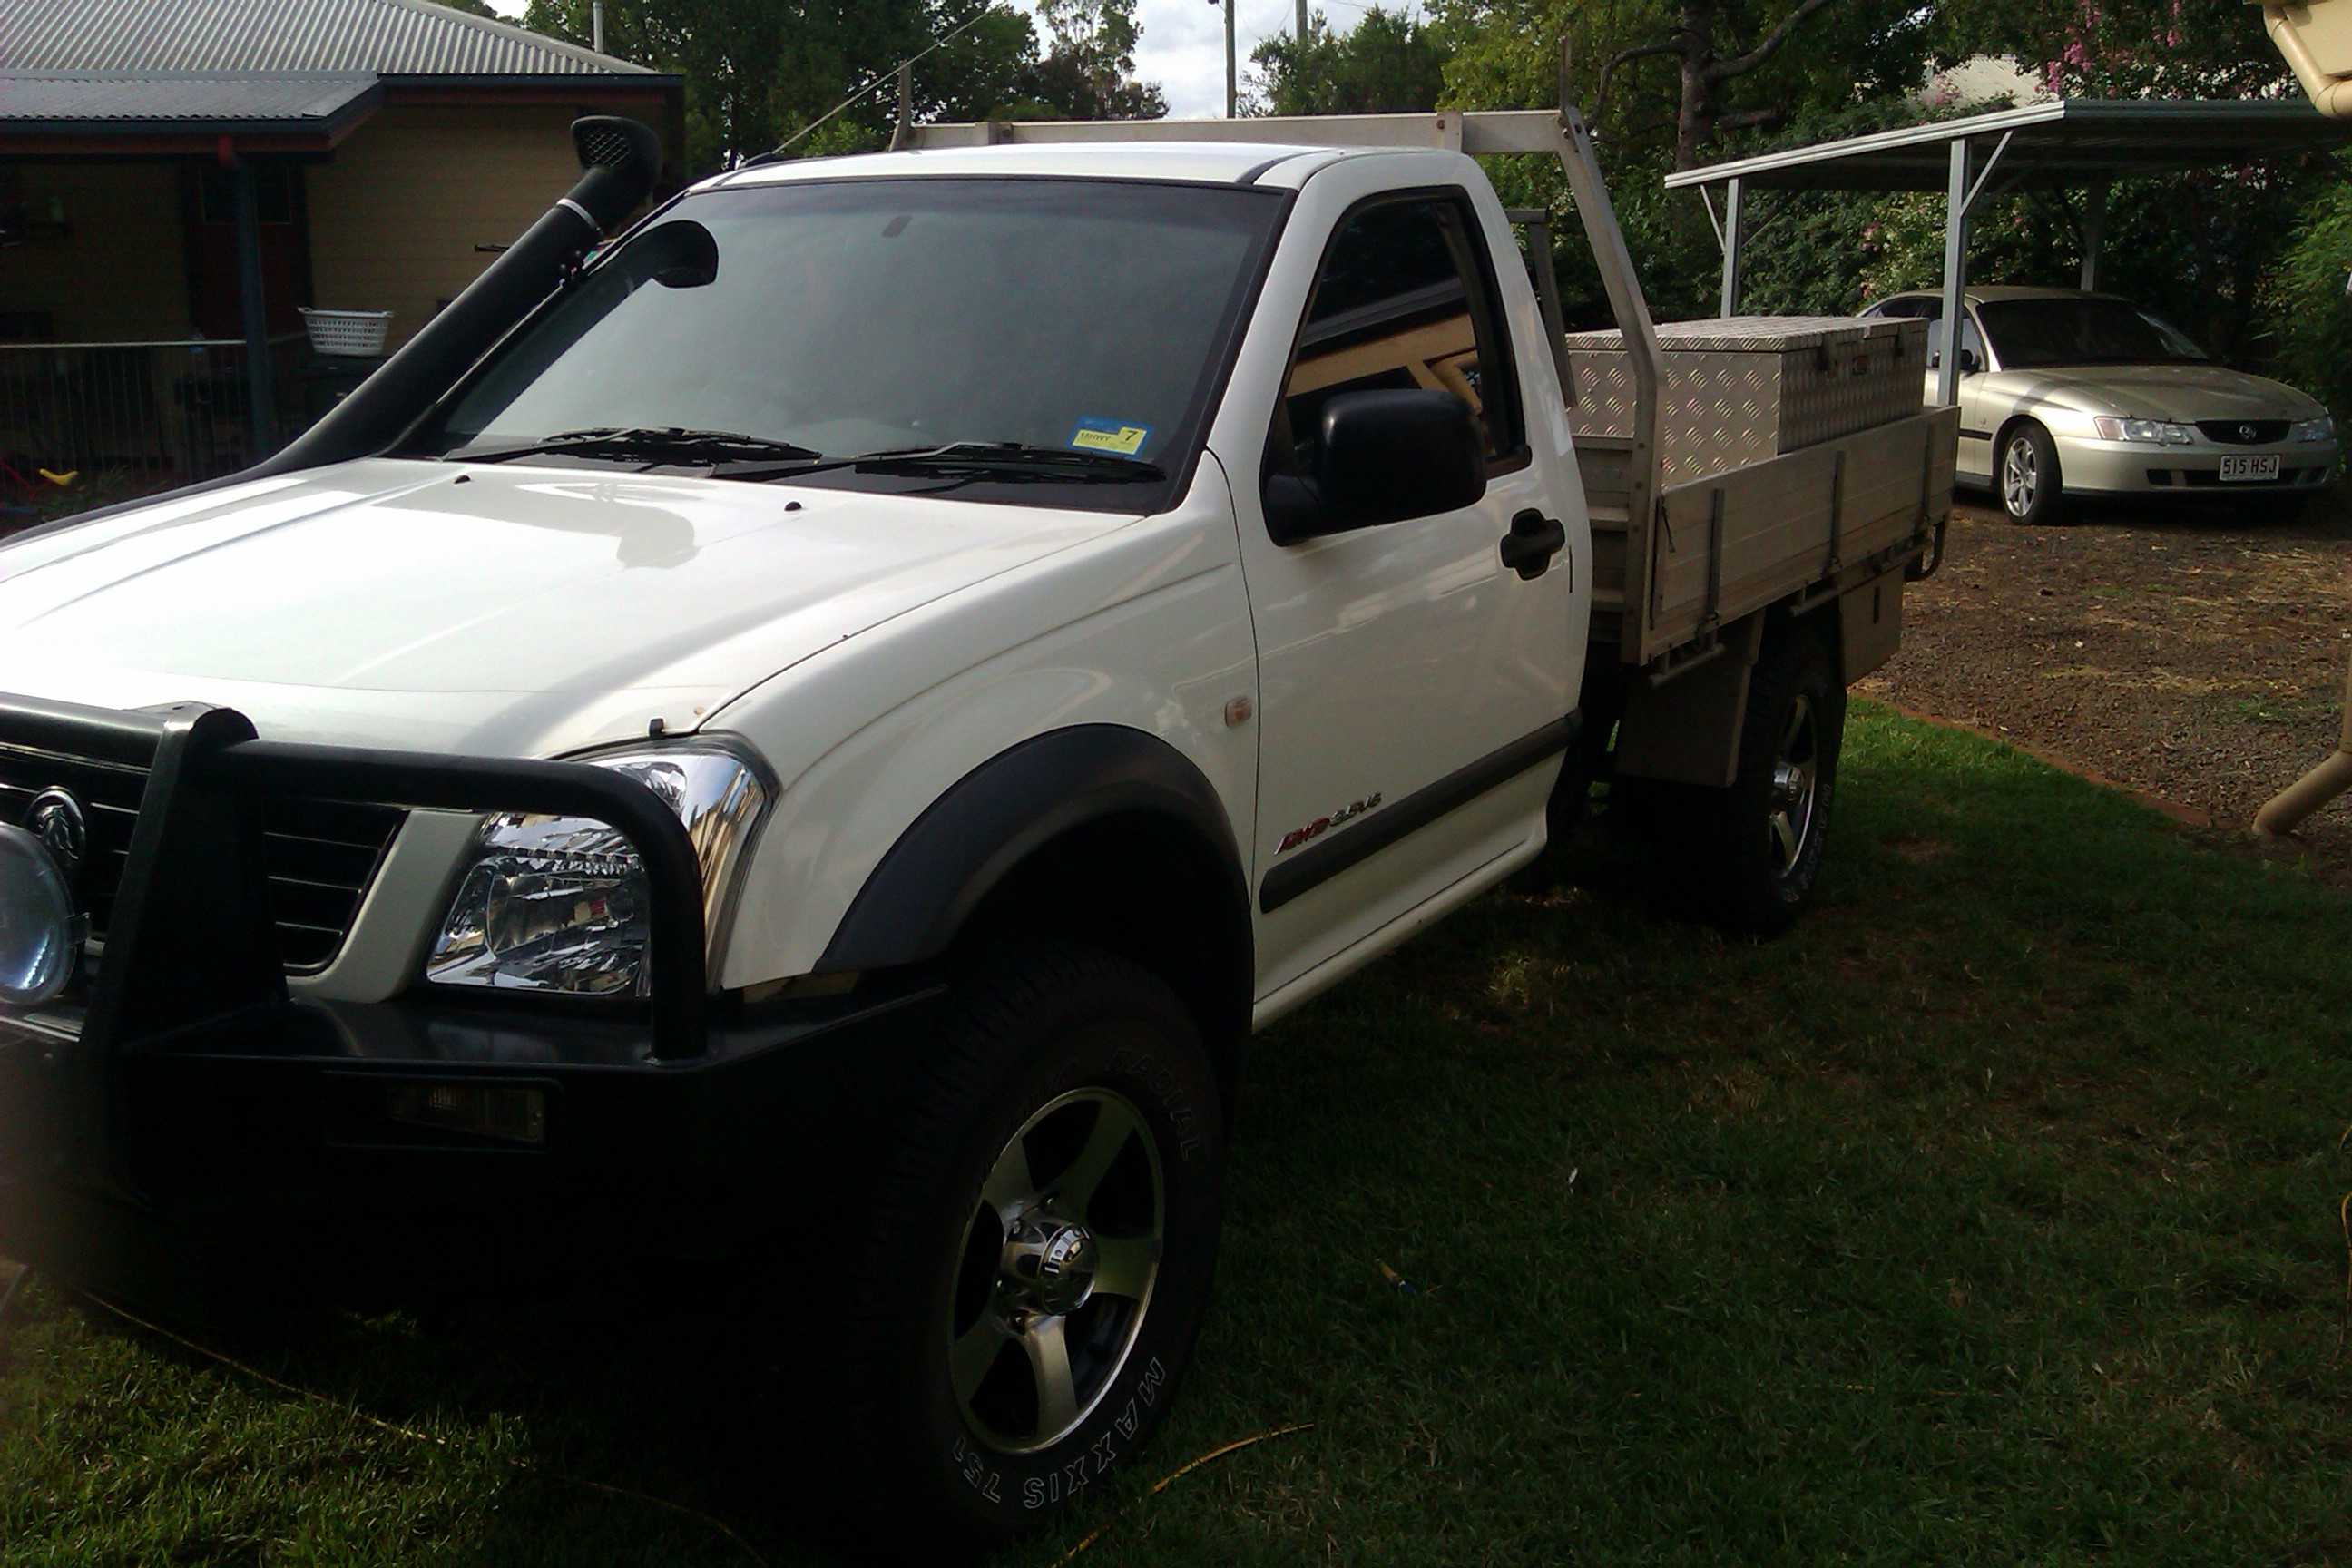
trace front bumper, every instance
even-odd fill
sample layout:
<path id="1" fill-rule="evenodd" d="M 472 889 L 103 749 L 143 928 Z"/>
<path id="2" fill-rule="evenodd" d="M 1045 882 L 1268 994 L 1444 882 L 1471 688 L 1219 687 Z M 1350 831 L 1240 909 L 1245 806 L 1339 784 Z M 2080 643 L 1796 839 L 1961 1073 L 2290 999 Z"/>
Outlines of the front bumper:
<path id="1" fill-rule="evenodd" d="M 0 1250 L 92 1288 L 138 1300 L 184 1303 L 269 1277 L 331 1288 L 336 1281 L 562 1268 L 593 1257 L 709 1254 L 731 1249 L 803 1218 L 808 1196 L 855 1163 L 929 1025 L 938 993 L 913 985 L 879 996 L 813 1000 L 711 1026 L 705 1052 L 685 1061 L 655 1058 L 644 1020 L 541 1015 L 514 1007 L 292 1003 L 163 1047 L 97 1061 L 81 1040 L 0 1019 Z M 406 1115 L 420 1093 L 449 1088 L 528 1095 L 541 1110 L 528 1136 L 429 1125 Z"/>
<path id="2" fill-rule="evenodd" d="M 560 1258 L 577 1244 L 692 1252 L 795 1215 L 810 1184 L 883 1102 L 935 994 L 918 986 L 748 1007 L 707 993 L 699 869 L 678 819 L 642 784 L 601 768 L 265 744 L 234 711 L 192 706 L 163 714 L 119 713 L 0 697 L 0 747 L 144 773 L 97 973 L 46 1008 L 0 1015 L 0 1249 L 92 1286 L 144 1300 L 205 1289 L 216 1270 L 273 1262 L 309 1280 L 395 1259 L 405 1268 Z M 288 994 L 263 866 L 257 796 L 286 795 L 483 811 L 539 811 L 598 817 L 627 834 L 647 866 L 652 994 L 625 1014 L 404 998 L 371 1005 L 297 1001 Z M 418 1114 L 440 1101 L 481 1103 L 487 1093 L 531 1115 L 481 1122 Z"/>
<path id="3" fill-rule="evenodd" d="M 2053 434 L 2067 495 L 2164 495 L 2206 499 L 2251 494 L 2308 493 L 2327 486 L 2336 475 L 2341 451 L 2334 442 L 2293 443 L 2242 447 L 2200 444 L 2186 447 L 2111 442 Z M 2281 477 L 2273 481 L 2221 481 L 2220 473 L 2224 457 L 2277 457 Z"/>

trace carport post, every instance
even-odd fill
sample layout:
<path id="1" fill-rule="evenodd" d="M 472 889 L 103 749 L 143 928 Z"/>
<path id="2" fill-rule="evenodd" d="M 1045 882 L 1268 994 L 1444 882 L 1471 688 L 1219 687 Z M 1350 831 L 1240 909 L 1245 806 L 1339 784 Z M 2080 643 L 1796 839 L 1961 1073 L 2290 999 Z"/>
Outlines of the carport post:
<path id="1" fill-rule="evenodd" d="M 2108 221 L 2109 187 L 2095 183 L 2086 190 L 2084 226 L 2084 241 L 2081 288 L 2084 292 L 2096 292 L 2100 286 L 2100 269 Z"/>
<path id="2" fill-rule="evenodd" d="M 1738 314 L 1741 284 L 1741 259 L 1743 202 L 1743 181 L 1735 176 L 1726 182 L 1726 205 L 1722 237 L 1723 258 L 1719 315 L 1727 319 Z"/>
<path id="3" fill-rule="evenodd" d="M 255 170 L 251 161 L 230 153 L 226 137 L 221 141 L 234 191 L 235 235 L 249 409 L 249 460 L 257 462 L 276 451 L 275 406 L 268 349 Z"/>
<path id="4" fill-rule="evenodd" d="M 1956 405 L 1960 369 L 1958 360 L 1961 323 L 1965 309 L 1967 239 L 1969 202 L 1969 143 L 1966 138 L 1956 138 L 1950 144 L 1943 297 L 1942 336 L 1937 400 L 1941 406 Z"/>

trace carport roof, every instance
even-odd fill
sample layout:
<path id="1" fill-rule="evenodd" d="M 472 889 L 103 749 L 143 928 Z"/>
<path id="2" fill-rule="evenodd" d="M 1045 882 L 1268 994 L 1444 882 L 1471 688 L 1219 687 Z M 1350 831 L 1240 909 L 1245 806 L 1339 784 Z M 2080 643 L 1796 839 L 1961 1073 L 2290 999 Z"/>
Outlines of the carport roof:
<path id="1" fill-rule="evenodd" d="M 2120 177 L 2238 163 L 2352 145 L 2352 122 L 2324 118 L 2299 97 L 2292 100 L 2062 100 L 1782 151 L 1672 174 L 1664 182 L 1670 189 L 1712 185 L 1738 178 L 1747 188 L 1945 191 L 1953 142 L 2006 139 L 2002 188 L 2105 184 Z"/>

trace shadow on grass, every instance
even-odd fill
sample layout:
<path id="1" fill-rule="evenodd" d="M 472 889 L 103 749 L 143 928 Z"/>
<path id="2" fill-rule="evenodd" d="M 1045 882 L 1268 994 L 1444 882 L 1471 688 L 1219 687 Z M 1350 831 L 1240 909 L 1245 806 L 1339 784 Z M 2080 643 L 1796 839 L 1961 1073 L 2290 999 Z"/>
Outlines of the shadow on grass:
<path id="1" fill-rule="evenodd" d="M 1219 1297 L 1186 1391 L 1157 1447 L 1083 1519 L 1005 1560 L 1049 1564 L 1102 1523 L 1086 1564 L 1186 1563 L 2323 1561 L 2352 1542 L 2339 1477 L 2352 1452 L 2336 1322 L 2344 1277 L 2336 1135 L 2352 1100 L 2344 895 L 2290 870 L 2199 847 L 2142 808 L 1988 743 L 1857 706 L 1822 908 L 1780 942 L 1733 940 L 1653 914 L 1641 856 L 1607 841 L 1520 877 L 1263 1038 L 1237 1131 Z M 824 1300 L 751 1295 L 709 1276 L 622 1264 L 570 1295 L 283 1321 L 221 1349 L 440 1443 L 406 1440 L 236 1380 L 40 1295 L 2 1337 L 18 1369 L 0 1384 L 0 1559 L 721 1563 L 747 1559 L 707 1523 L 551 1479 L 554 1471 L 648 1492 L 723 1518 L 775 1563 L 855 1561 L 812 1544 L 809 1466 L 827 1423 L 793 1396 L 791 1355 L 827 1353 Z M 1314 1431 L 1241 1452 L 1149 1497 L 1147 1484 L 1219 1444 L 1300 1420 Z"/>

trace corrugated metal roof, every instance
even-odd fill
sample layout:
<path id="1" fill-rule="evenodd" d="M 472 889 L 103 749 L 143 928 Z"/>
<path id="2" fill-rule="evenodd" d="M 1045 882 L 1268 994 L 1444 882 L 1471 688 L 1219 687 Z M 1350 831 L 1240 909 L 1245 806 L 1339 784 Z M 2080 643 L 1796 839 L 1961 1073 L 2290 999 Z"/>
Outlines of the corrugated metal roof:
<path id="1" fill-rule="evenodd" d="M 0 72 L 0 127 L 29 121 L 132 122 L 267 122 L 299 126 L 325 124 L 376 88 L 378 79 L 372 73 L 332 74 L 301 73 L 266 77 L 204 75 Z"/>
<path id="2" fill-rule="evenodd" d="M 646 68 L 499 22 L 448 9 L 427 0 L 7 0 L 0 7 L 0 68 L 17 71 L 125 73 L 372 72 L 385 76 L 561 76 L 646 74 Z"/>

